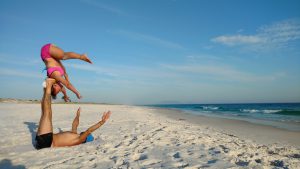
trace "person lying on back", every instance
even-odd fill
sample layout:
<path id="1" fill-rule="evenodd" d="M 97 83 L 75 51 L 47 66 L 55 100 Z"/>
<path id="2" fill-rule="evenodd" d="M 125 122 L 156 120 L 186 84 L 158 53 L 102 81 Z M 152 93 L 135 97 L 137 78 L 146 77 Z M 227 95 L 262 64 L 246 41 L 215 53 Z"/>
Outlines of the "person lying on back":
<path id="1" fill-rule="evenodd" d="M 52 86 L 55 82 L 55 79 L 48 78 L 46 81 L 46 87 L 44 90 L 44 94 L 41 102 L 42 112 L 36 137 L 36 148 L 39 149 L 51 147 L 58 147 L 73 146 L 81 144 L 94 139 L 91 133 L 100 127 L 110 118 L 111 112 L 109 111 L 103 113 L 102 118 L 99 122 L 89 127 L 86 131 L 79 134 L 77 132 L 77 128 L 79 124 L 79 118 L 81 109 L 79 108 L 76 116 L 72 124 L 72 129 L 73 130 L 54 134 L 53 133 L 52 119 L 51 98 L 51 90 Z"/>

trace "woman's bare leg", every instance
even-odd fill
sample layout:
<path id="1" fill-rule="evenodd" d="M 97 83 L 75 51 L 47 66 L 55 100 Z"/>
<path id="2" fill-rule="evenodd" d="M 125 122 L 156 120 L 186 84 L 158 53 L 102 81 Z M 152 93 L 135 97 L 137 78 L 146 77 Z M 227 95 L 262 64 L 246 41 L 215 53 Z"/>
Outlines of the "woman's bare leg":
<path id="1" fill-rule="evenodd" d="M 88 58 L 86 54 L 83 54 L 81 55 L 74 52 L 66 52 L 65 51 L 63 60 L 72 59 L 79 59 L 85 61 L 89 63 L 92 63 L 90 59 Z"/>
<path id="2" fill-rule="evenodd" d="M 51 45 L 49 51 L 50 54 L 52 58 L 56 59 L 57 60 L 63 60 L 64 56 L 64 51 L 58 47 L 52 44 Z"/>
<path id="3" fill-rule="evenodd" d="M 37 135 L 40 135 L 49 133 L 53 132 L 52 119 L 51 101 L 51 90 L 52 86 L 55 82 L 55 80 L 53 79 L 48 78 L 46 82 L 46 89 L 44 89 L 44 93 L 43 98 L 41 104 L 42 108 L 42 112 L 41 116 L 37 133 Z"/>
<path id="4" fill-rule="evenodd" d="M 73 121 L 72 126 L 72 132 L 76 134 L 77 134 L 77 128 L 79 124 L 79 119 L 81 108 L 78 108 L 76 116 Z"/>
<path id="5" fill-rule="evenodd" d="M 75 59 L 79 59 L 85 61 L 89 63 L 92 63 L 90 59 L 88 58 L 86 54 L 78 54 L 74 52 L 65 52 L 61 49 L 58 47 L 54 45 L 51 45 L 50 48 L 50 52 L 49 50 L 51 57 L 53 57 L 55 59 L 60 60 Z"/>

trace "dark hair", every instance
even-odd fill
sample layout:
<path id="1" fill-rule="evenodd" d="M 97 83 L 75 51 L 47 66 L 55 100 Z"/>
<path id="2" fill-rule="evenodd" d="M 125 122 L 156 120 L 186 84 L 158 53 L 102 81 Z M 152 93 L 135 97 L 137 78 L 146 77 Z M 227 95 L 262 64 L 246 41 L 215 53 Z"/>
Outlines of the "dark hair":
<path id="1" fill-rule="evenodd" d="M 51 92 L 52 99 L 56 100 L 55 99 L 57 98 L 57 94 L 54 94 L 53 86 Z"/>
<path id="2" fill-rule="evenodd" d="M 82 141 L 82 144 L 86 143 L 86 141 L 87 137 L 83 143 Z M 80 135 L 81 135 L 85 132 L 81 132 Z"/>

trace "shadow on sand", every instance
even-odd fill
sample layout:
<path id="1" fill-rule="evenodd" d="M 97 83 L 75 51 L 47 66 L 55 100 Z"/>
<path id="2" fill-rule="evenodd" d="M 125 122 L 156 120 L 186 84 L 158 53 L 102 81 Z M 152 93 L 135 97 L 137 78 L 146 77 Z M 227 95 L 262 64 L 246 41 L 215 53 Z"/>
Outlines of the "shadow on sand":
<path id="1" fill-rule="evenodd" d="M 37 123 L 33 122 L 24 122 L 24 124 L 26 124 L 31 134 L 32 140 L 32 144 L 35 148 L 35 138 L 38 126 Z"/>
<path id="2" fill-rule="evenodd" d="M 23 165 L 13 165 L 11 161 L 12 160 L 6 159 L 4 159 L 0 161 L 0 168 L 7 169 L 24 169 L 27 168 Z"/>

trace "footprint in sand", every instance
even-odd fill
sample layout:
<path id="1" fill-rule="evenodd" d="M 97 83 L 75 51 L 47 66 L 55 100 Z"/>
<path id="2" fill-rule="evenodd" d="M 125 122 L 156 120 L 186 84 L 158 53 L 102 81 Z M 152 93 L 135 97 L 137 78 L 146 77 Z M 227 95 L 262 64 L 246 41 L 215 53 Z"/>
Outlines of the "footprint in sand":
<path id="1" fill-rule="evenodd" d="M 130 152 L 125 152 L 123 157 L 126 157 L 130 155 Z"/>
<path id="2" fill-rule="evenodd" d="M 148 159 L 148 155 L 146 154 L 136 153 L 132 156 L 132 160 L 134 160 L 135 161 Z"/>
<path id="3" fill-rule="evenodd" d="M 187 150 L 188 155 L 193 155 L 194 154 L 193 150 Z"/>
<path id="4" fill-rule="evenodd" d="M 162 162 L 162 160 L 154 159 L 150 159 L 152 160 L 144 160 L 146 161 L 142 162 L 142 165 L 148 166 L 146 165 L 152 165 Z"/>
<path id="5" fill-rule="evenodd" d="M 128 161 L 124 159 L 121 158 L 116 161 L 116 165 L 119 166 L 128 164 Z"/>
<path id="6" fill-rule="evenodd" d="M 123 144 L 123 142 L 120 142 L 120 143 L 114 146 L 114 148 L 117 148 Z"/>
<path id="7" fill-rule="evenodd" d="M 209 149 L 209 154 L 214 155 L 220 154 L 222 152 L 215 147 L 213 147 Z"/>
<path id="8" fill-rule="evenodd" d="M 188 166 L 189 166 L 189 164 L 185 162 L 177 162 L 179 163 L 175 163 L 174 166 L 177 168 L 184 168 Z"/>
<path id="9" fill-rule="evenodd" d="M 143 153 L 148 147 L 146 146 L 142 148 L 140 148 L 141 144 L 139 144 L 134 148 L 137 148 L 137 152 L 139 153 Z"/>
<path id="10" fill-rule="evenodd" d="M 207 164 L 213 164 L 217 162 L 219 160 L 215 159 L 211 159 L 213 160 L 209 160 L 208 159 Z"/>
<path id="11" fill-rule="evenodd" d="M 247 161 L 240 160 L 234 163 L 239 166 L 244 166 L 242 167 L 247 166 L 248 166 L 249 162 Z"/>
<path id="12" fill-rule="evenodd" d="M 202 154 L 198 157 L 201 158 L 206 158 L 206 155 Z"/>
<path id="13" fill-rule="evenodd" d="M 127 145 L 128 146 L 129 146 L 137 140 L 137 136 L 132 136 L 134 137 L 130 140 L 129 141 Z"/>
<path id="14" fill-rule="evenodd" d="M 171 156 L 175 159 L 181 158 L 181 156 L 180 152 L 177 152 Z"/>
<path id="15" fill-rule="evenodd" d="M 118 157 L 116 156 L 111 156 L 109 159 L 113 161 L 115 164 L 117 161 Z"/>
<path id="16" fill-rule="evenodd" d="M 219 145 L 219 147 L 221 147 L 224 152 L 227 153 L 229 152 L 229 148 L 228 148 L 223 145 Z"/>
<path id="17" fill-rule="evenodd" d="M 200 169 L 201 168 L 202 169 L 202 165 L 198 164 L 199 165 L 185 167 L 185 169 Z"/>

